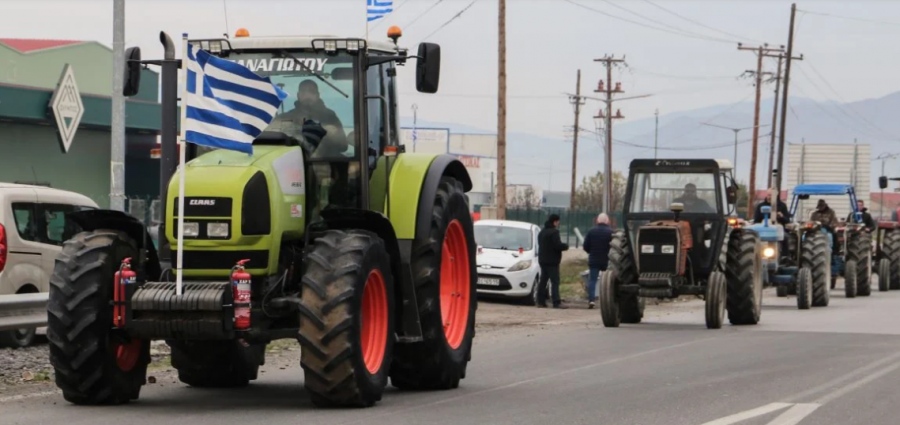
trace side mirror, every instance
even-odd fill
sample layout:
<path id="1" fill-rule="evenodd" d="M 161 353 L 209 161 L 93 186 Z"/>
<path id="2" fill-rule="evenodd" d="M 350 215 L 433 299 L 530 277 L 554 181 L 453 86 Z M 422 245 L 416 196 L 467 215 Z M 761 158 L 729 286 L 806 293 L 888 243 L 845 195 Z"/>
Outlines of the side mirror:
<path id="1" fill-rule="evenodd" d="M 878 180 L 880 189 L 886 189 L 888 186 L 888 180 L 886 176 L 880 176 Z"/>
<path id="2" fill-rule="evenodd" d="M 416 69 L 416 87 L 419 92 L 428 93 L 436 93 L 438 89 L 440 73 L 440 47 L 438 44 L 424 42 L 419 44 L 417 57 L 419 57 Z"/>
<path id="3" fill-rule="evenodd" d="M 726 195 L 727 201 L 729 204 L 733 204 L 737 203 L 737 196 L 738 186 L 737 186 L 733 184 L 727 188 L 726 189 Z"/>
<path id="4" fill-rule="evenodd" d="M 136 95 L 139 91 L 141 74 L 141 54 L 140 47 L 130 47 L 125 52 L 125 56 L 123 92 L 124 97 Z"/>

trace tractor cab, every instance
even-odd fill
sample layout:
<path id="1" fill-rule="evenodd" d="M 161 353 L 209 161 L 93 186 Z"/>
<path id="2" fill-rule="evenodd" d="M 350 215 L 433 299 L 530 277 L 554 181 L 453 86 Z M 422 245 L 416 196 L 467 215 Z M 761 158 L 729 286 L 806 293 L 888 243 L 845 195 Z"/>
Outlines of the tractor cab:
<path id="1" fill-rule="evenodd" d="M 858 209 L 855 191 L 853 185 L 841 184 L 802 184 L 794 187 L 790 210 L 790 214 L 796 221 L 814 226 L 819 226 L 828 234 L 832 248 L 835 254 L 841 254 L 844 243 L 843 233 L 849 228 L 854 231 L 864 227 L 862 212 Z M 802 201 L 808 200 L 813 196 L 817 197 L 836 196 L 847 196 L 849 201 L 850 221 L 846 222 L 845 217 L 836 215 L 837 222 L 835 226 L 829 226 L 824 223 L 810 223 L 813 210 L 807 218 L 799 221 L 796 217 Z"/>

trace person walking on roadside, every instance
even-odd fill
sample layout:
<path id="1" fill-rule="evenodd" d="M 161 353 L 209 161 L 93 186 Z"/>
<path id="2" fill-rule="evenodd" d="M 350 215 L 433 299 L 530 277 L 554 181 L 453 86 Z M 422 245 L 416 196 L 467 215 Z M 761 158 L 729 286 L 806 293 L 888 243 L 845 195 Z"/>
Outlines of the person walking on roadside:
<path id="1" fill-rule="evenodd" d="M 588 253 L 589 257 L 588 261 L 589 269 L 588 283 L 587 288 L 589 305 L 589 309 L 595 308 L 596 292 L 596 287 L 599 273 L 607 270 L 610 250 L 610 245 L 613 237 L 613 233 L 608 215 L 604 213 L 600 213 L 596 220 L 596 226 L 591 229 L 585 237 L 583 245 L 584 251 Z"/>
<path id="2" fill-rule="evenodd" d="M 551 293 L 553 308 L 566 308 L 568 307 L 562 306 L 559 293 L 560 279 L 560 265 L 562 257 L 562 252 L 569 249 L 569 245 L 562 242 L 558 228 L 559 227 L 560 217 L 556 214 L 551 214 L 545 224 L 538 236 L 539 251 L 538 259 L 541 270 L 536 304 L 538 308 L 546 308 L 548 279 L 550 282 Z"/>

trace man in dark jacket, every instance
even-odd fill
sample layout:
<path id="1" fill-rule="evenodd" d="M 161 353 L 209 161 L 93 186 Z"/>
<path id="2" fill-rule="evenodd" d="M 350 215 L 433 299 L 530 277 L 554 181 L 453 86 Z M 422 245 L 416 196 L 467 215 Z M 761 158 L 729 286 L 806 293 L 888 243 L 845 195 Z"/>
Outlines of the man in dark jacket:
<path id="1" fill-rule="evenodd" d="M 589 255 L 589 274 L 587 287 L 589 306 L 590 309 L 594 308 L 596 297 L 596 288 L 599 272 L 607 270 L 608 264 L 611 240 L 613 236 L 613 232 L 609 224 L 609 218 L 607 214 L 601 213 L 597 218 L 595 227 L 590 230 L 585 237 L 584 241 L 583 248 Z"/>
<path id="2" fill-rule="evenodd" d="M 862 222 L 864 223 L 866 231 L 870 232 L 874 231 L 877 227 L 877 225 L 866 207 L 863 200 L 857 200 L 857 209 L 862 215 Z M 846 221 L 849 223 L 855 222 L 855 218 L 853 216 L 853 212 L 849 213 Z"/>
<path id="3" fill-rule="evenodd" d="M 560 271 L 559 267 L 561 262 L 562 252 L 568 250 L 568 244 L 562 243 L 558 228 L 560 220 L 559 216 L 555 214 L 551 214 L 545 224 L 538 237 L 539 249 L 538 259 L 541 270 L 536 303 L 539 308 L 543 308 L 547 307 L 546 303 L 547 295 L 547 287 L 548 279 L 551 283 L 551 287 L 553 308 L 567 308 L 562 306 L 559 293 L 560 277 Z"/>
<path id="4" fill-rule="evenodd" d="M 770 215 L 778 224 L 785 225 L 790 222 L 790 213 L 786 204 L 779 198 L 777 201 L 777 209 L 774 209 Z M 754 216 L 754 223 L 761 223 L 763 220 L 762 206 L 771 206 L 771 195 L 767 195 L 764 201 L 757 205 Z"/>

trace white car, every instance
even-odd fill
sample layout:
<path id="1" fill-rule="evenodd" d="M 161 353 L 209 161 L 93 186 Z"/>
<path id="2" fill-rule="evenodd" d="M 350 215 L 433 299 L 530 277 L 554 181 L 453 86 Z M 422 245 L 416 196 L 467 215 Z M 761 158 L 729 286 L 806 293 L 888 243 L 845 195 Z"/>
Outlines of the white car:
<path id="1" fill-rule="evenodd" d="M 537 252 L 540 227 L 526 222 L 503 220 L 480 220 L 474 223 L 474 230 L 477 247 L 476 261 L 478 274 L 477 289 L 478 294 L 517 298 L 530 304 L 534 303 L 540 272 Z"/>

